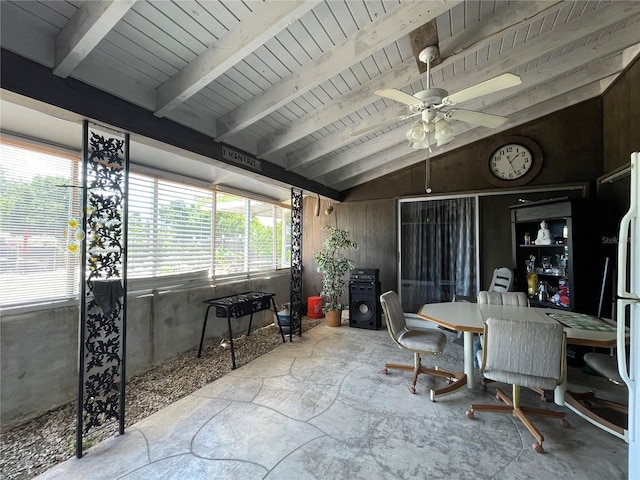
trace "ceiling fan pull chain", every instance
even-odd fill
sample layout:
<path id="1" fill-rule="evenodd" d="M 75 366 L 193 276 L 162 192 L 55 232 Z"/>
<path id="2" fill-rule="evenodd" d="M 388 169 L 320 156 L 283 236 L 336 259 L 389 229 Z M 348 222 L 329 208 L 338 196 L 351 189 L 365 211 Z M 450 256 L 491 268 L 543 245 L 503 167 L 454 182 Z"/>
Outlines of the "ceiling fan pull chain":
<path id="1" fill-rule="evenodd" d="M 425 162 L 425 189 L 426 193 L 431 193 L 430 182 L 430 156 L 427 152 L 427 156 Z"/>

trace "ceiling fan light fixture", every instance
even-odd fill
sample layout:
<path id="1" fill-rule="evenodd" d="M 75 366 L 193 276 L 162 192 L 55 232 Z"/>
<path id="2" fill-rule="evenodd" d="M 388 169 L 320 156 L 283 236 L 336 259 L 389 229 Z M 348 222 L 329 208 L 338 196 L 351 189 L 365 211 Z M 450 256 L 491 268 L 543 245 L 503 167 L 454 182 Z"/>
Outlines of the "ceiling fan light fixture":
<path id="1" fill-rule="evenodd" d="M 429 149 L 430 146 L 427 138 L 424 141 L 420 142 L 410 142 L 409 146 L 414 149 Z"/>
<path id="2" fill-rule="evenodd" d="M 445 145 L 451 142 L 454 138 L 453 131 L 448 121 L 441 117 L 435 124 L 435 132 L 434 137 L 437 143 L 437 146 Z"/>
<path id="3" fill-rule="evenodd" d="M 406 136 L 407 140 L 412 143 L 422 143 L 428 139 L 427 130 L 423 121 L 420 120 L 414 123 L 412 127 L 407 131 Z"/>

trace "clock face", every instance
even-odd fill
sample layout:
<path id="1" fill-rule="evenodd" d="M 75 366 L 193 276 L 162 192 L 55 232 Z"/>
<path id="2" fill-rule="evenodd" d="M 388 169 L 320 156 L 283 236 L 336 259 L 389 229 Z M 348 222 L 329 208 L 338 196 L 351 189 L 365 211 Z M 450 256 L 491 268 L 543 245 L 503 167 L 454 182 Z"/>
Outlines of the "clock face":
<path id="1" fill-rule="evenodd" d="M 498 178 L 506 181 L 519 179 L 529 172 L 533 165 L 533 156 L 531 150 L 520 144 L 514 143 L 510 143 L 502 146 L 493 153 L 490 159 L 489 166 L 491 173 Z"/>

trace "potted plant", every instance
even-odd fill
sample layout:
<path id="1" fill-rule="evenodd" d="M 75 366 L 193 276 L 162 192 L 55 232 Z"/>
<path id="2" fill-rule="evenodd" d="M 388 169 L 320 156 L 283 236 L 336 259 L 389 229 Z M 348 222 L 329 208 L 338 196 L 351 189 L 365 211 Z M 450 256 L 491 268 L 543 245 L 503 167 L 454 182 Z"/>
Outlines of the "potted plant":
<path id="1" fill-rule="evenodd" d="M 324 301 L 322 309 L 325 314 L 327 326 L 341 326 L 341 315 L 344 305 L 340 302 L 346 283 L 344 277 L 345 273 L 354 268 L 354 263 L 345 257 L 345 250 L 356 250 L 359 245 L 350 239 L 347 231 L 326 224 L 322 228 L 329 232 L 322 250 L 313 254 L 317 265 L 317 271 L 323 275 L 321 295 Z"/>

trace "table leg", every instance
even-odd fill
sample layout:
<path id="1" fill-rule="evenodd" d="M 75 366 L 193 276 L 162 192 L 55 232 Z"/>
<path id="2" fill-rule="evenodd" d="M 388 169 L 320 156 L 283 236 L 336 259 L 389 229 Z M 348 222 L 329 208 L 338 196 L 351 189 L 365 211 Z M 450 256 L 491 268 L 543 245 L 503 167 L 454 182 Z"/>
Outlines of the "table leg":
<path id="1" fill-rule="evenodd" d="M 474 334 L 473 332 L 463 331 L 464 353 L 464 372 L 467 377 L 467 389 L 473 389 L 474 385 L 474 354 L 473 350 Z"/>
<path id="2" fill-rule="evenodd" d="M 282 339 L 283 343 L 285 343 L 286 342 L 282 327 L 280 321 L 277 310 L 277 307 L 273 298 L 272 296 L 271 300 L 271 304 L 273 308 L 276 320 L 277 325 L 279 329 Z"/>
<path id="3" fill-rule="evenodd" d="M 250 315 L 250 318 L 248 327 L 247 336 L 250 336 L 251 326 L 252 325 L 253 311 Z"/>
<path id="4" fill-rule="evenodd" d="M 567 387 L 568 381 L 567 383 L 566 372 L 562 381 L 554 390 L 554 403 L 560 406 L 565 406 L 565 395 L 567 391 Z"/>
<path id="5" fill-rule="evenodd" d="M 209 305 L 207 308 L 204 319 L 203 327 L 202 331 L 201 336 L 198 353 L 198 358 L 200 358 L 203 345 L 203 344 L 207 322 L 209 311 L 212 306 L 213 305 Z"/>
<path id="6" fill-rule="evenodd" d="M 231 323 L 231 316 L 229 311 L 227 309 L 228 334 L 230 343 L 230 349 L 232 360 L 232 369 L 235 370 L 236 368 L 236 363 L 234 347 L 232 330 Z"/>

